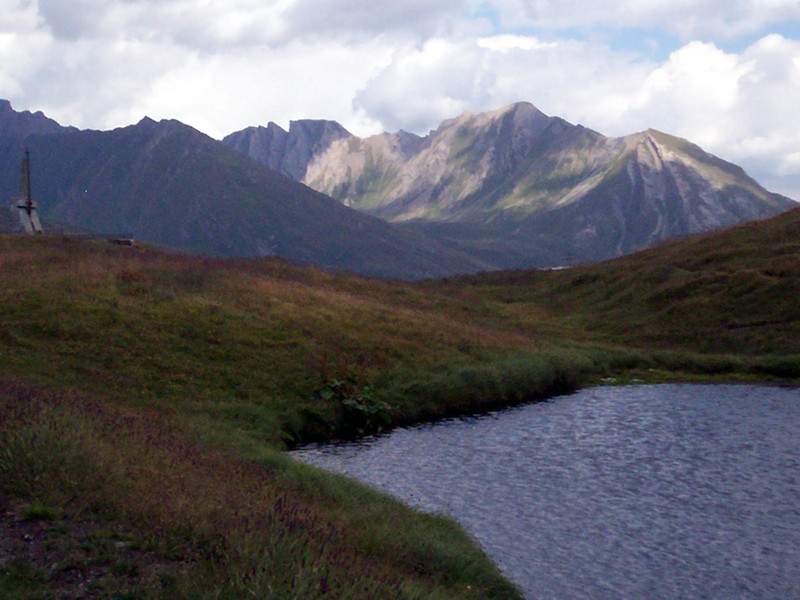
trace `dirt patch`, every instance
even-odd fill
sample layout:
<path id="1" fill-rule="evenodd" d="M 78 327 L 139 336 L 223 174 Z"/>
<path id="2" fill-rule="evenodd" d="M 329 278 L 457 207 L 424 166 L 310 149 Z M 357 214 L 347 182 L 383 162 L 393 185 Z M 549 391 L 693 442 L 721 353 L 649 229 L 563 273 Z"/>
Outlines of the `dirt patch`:
<path id="1" fill-rule="evenodd" d="M 64 518 L 58 511 L 12 498 L 0 491 L 0 591 L 4 597 L 34 599 L 109 599 L 170 597 L 170 591 L 186 573 L 189 565 L 184 561 L 172 559 L 141 546 L 135 532 L 122 530 L 118 525 L 99 520 Z"/>

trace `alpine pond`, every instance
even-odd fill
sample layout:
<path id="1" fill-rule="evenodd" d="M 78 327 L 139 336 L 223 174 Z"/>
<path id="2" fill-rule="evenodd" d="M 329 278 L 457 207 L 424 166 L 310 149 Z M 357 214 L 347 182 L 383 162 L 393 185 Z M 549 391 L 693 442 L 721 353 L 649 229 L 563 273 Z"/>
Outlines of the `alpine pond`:
<path id="1" fill-rule="evenodd" d="M 497 412 L 483 417 L 455 419 L 404 429 L 356 443 L 301 448 L 293 453 L 297 459 L 352 476 L 385 491 L 422 510 L 444 512 L 462 523 L 529 598 L 800 598 L 800 390 L 787 387 L 675 384 L 592 388 L 545 402 Z"/>

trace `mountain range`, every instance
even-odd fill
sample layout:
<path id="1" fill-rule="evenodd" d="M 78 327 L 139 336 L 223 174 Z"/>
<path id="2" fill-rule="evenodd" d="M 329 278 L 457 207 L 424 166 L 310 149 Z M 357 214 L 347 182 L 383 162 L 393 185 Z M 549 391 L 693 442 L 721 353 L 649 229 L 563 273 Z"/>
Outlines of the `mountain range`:
<path id="1" fill-rule="evenodd" d="M 47 231 L 81 231 L 130 236 L 168 248 L 222 257 L 279 255 L 293 261 L 376 276 L 414 279 L 498 269 L 554 266 L 589 262 L 625 254 L 670 238 L 769 216 L 796 205 L 789 199 L 766 191 L 736 166 L 716 158 L 687 141 L 652 130 L 616 139 L 544 114 L 527 102 L 476 115 L 468 113 L 447 121 L 424 137 L 402 131 L 359 139 L 334 121 L 306 120 L 292 122 L 287 132 L 272 122 L 266 127 L 251 127 L 218 141 L 178 121 L 142 119 L 139 123 L 105 132 L 64 127 L 41 113 L 16 112 L 7 101 L 0 101 L 0 195 L 8 199 L 17 193 L 20 159 L 28 147 L 32 157 L 33 193 Z M 0 231 L 14 231 L 16 221 L 11 211 L 0 211 Z"/>
<path id="2" fill-rule="evenodd" d="M 456 272 L 472 272 L 492 267 L 419 233 L 399 229 L 380 219 L 358 212 L 273 170 L 178 121 L 144 119 L 137 124 L 109 131 L 83 131 L 59 126 L 40 114 L 16 113 L 7 102 L 0 105 L 0 131 L 9 133 L 0 136 L 0 194 L 7 199 L 16 194 L 19 178 L 19 161 L 27 147 L 32 156 L 33 192 L 47 231 L 60 231 L 65 228 L 132 237 L 172 249 L 223 257 L 279 255 L 292 261 L 383 277 L 417 278 L 442 276 Z M 0 226 L 12 231 L 15 218 L 9 211 L 2 211 Z"/>
<path id="3" fill-rule="evenodd" d="M 492 112 L 464 115 L 444 122 L 424 137 L 402 131 L 361 138 L 348 134 L 338 123 L 327 121 L 294 121 L 286 133 L 273 123 L 266 127 L 251 127 L 224 138 L 227 144 L 356 209 L 385 219 L 408 230 L 424 233 L 503 268 L 560 265 L 590 262 L 622 255 L 678 236 L 725 227 L 741 222 L 771 216 L 796 205 L 792 200 L 765 190 L 739 167 L 709 154 L 688 141 L 653 130 L 613 139 L 586 128 L 543 113 L 529 103 L 517 103 Z"/>

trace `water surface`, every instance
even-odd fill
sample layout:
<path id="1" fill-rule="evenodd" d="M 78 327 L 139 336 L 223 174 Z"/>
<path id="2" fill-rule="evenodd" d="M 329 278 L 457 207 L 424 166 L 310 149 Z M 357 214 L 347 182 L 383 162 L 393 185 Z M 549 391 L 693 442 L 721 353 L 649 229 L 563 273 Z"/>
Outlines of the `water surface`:
<path id="1" fill-rule="evenodd" d="M 800 389 L 735 385 L 659 385 L 597 388 L 477 418 L 457 419 L 404 429 L 358 443 L 305 448 L 292 453 L 297 459 L 353 476 L 423 510 L 444 512 L 462 523 L 497 564 L 531 599 L 666 598 L 777 599 L 800 598 Z"/>

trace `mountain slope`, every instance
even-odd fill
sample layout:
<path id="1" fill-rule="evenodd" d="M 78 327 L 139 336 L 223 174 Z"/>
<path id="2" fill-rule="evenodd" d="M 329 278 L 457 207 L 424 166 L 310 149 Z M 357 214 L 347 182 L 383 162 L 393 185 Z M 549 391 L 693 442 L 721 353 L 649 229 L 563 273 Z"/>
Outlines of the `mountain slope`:
<path id="1" fill-rule="evenodd" d="M 569 269 L 545 271 L 504 271 L 428 283 L 441 293 L 476 294 L 484 303 L 491 299 L 504 302 L 510 314 L 543 314 L 560 321 L 556 329 L 564 335 L 571 328 L 587 332 L 586 339 L 593 341 L 605 340 L 648 349 L 660 348 L 671 351 L 681 348 L 703 353 L 765 355 L 786 355 L 782 369 L 800 375 L 800 304 L 796 301 L 800 293 L 800 208 L 794 208 L 775 217 L 743 224 L 717 232 L 691 235 L 613 260 Z"/>
<path id="2" fill-rule="evenodd" d="M 608 138 L 596 132 L 541 113 L 530 103 L 518 103 L 489 113 L 468 114 L 446 121 L 424 138 L 403 132 L 366 138 L 344 137 L 315 152 L 301 181 L 353 207 L 447 241 L 451 245 L 507 267 L 544 266 L 592 261 L 624 254 L 678 236 L 774 215 L 795 205 L 791 200 L 764 190 L 738 167 L 712 156 L 686 141 L 652 130 L 620 138 Z"/>
<path id="3" fill-rule="evenodd" d="M 276 172 L 177 121 L 155 122 L 146 118 L 136 125 L 107 132 L 61 129 L 53 134 L 3 138 L 0 144 L 2 195 L 13 196 L 18 180 L 18 158 L 27 146 L 33 156 L 34 192 L 43 218 L 104 233 L 123 234 L 168 247 L 218 256 L 252 256 L 277 254 L 295 261 L 383 277 L 419 278 L 480 270 L 488 265 L 455 252 L 419 233 L 403 231 L 376 218 L 355 211 Z"/>

